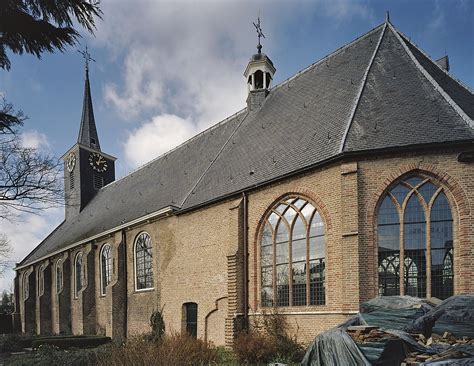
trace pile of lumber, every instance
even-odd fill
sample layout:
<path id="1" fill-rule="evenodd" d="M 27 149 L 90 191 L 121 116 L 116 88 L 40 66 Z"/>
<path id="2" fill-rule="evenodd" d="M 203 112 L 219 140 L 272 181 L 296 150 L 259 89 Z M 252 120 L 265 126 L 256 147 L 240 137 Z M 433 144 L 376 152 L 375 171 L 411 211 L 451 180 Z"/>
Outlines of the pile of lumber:
<path id="1" fill-rule="evenodd" d="M 355 343 L 360 344 L 385 341 L 392 339 L 397 339 L 397 337 L 391 334 L 387 333 L 383 331 L 379 328 L 375 326 L 350 326 L 347 328 L 347 332 L 351 337 Z"/>
<path id="2" fill-rule="evenodd" d="M 466 353 L 463 349 L 463 345 L 474 345 L 474 339 L 465 336 L 461 338 L 458 338 L 446 331 L 442 336 L 434 333 L 428 338 L 421 334 L 412 334 L 412 336 L 420 345 L 437 349 L 446 349 L 435 354 L 431 354 L 419 352 L 410 352 L 408 356 L 405 360 L 405 365 L 409 366 L 418 364 L 421 362 L 438 361 L 463 358 L 470 356 L 470 353 Z"/>

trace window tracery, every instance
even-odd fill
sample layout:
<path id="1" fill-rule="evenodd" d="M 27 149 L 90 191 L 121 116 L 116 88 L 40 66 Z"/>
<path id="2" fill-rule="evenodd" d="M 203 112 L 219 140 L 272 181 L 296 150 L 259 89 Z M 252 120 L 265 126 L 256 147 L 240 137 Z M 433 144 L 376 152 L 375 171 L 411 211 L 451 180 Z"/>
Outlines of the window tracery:
<path id="1" fill-rule="evenodd" d="M 261 306 L 290 306 L 321 305 L 325 304 L 325 241 L 324 224 L 320 214 L 310 202 L 300 197 L 292 196 L 281 201 L 274 205 L 264 222 L 260 243 L 261 293 Z"/>
<path id="2" fill-rule="evenodd" d="M 153 261 L 152 244 L 150 235 L 146 233 L 140 233 L 135 242 L 135 276 L 136 290 L 142 290 L 146 289 L 153 288 Z"/>
<path id="3" fill-rule="evenodd" d="M 453 294 L 453 222 L 451 208 L 443 188 L 438 186 L 431 178 L 416 175 L 412 175 L 399 181 L 396 185 L 385 194 L 379 207 L 377 215 L 378 254 L 379 262 L 379 295 L 397 295 L 401 293 L 413 296 L 426 297 L 428 293 L 432 296 L 444 299 Z M 389 270 L 388 263 L 392 262 L 397 257 L 397 265 L 392 265 Z M 398 266 L 403 257 L 403 272 Z M 428 279 L 428 263 L 430 265 L 431 275 Z M 427 263 L 429 257 L 431 262 Z"/>

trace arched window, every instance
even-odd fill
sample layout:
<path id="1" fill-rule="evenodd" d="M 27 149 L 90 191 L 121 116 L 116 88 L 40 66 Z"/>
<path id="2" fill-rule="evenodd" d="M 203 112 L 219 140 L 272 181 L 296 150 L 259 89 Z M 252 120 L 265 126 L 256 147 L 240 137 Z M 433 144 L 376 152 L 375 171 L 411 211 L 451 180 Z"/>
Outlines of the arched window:
<path id="1" fill-rule="evenodd" d="M 276 204 L 265 219 L 262 231 L 260 244 L 261 284 L 261 306 L 291 306 L 320 305 L 325 304 L 325 247 L 324 224 L 319 213 L 312 204 L 303 198 L 295 197 L 290 197 Z"/>
<path id="2" fill-rule="evenodd" d="M 45 266 L 43 263 L 39 268 L 37 274 L 38 274 L 37 279 L 37 292 L 38 296 L 42 296 L 44 293 L 44 274 Z"/>
<path id="3" fill-rule="evenodd" d="M 56 263 L 56 268 L 55 272 L 56 274 L 56 293 L 58 294 L 62 291 L 63 285 L 63 270 L 62 261 L 60 258 Z"/>
<path id="4" fill-rule="evenodd" d="M 27 271 L 23 273 L 22 281 L 23 295 L 23 301 L 26 301 L 29 297 L 29 275 L 28 271 Z"/>
<path id="5" fill-rule="evenodd" d="M 379 295 L 398 295 L 402 293 L 410 296 L 427 297 L 429 288 L 430 295 L 441 299 L 445 299 L 453 294 L 453 221 L 450 207 L 444 191 L 429 177 L 413 175 L 397 182 L 384 196 L 378 209 L 377 220 L 378 253 L 379 263 Z M 430 247 L 431 263 L 427 263 L 427 251 Z M 403 272 L 398 266 L 403 256 Z M 429 279 L 428 275 L 428 264 L 432 272 Z M 426 235 L 428 229 L 431 235 Z"/>
<path id="6" fill-rule="evenodd" d="M 83 288 L 84 283 L 83 262 L 83 252 L 78 252 L 75 258 L 75 266 L 74 264 L 75 272 L 75 281 L 74 294 L 75 298 L 77 298 L 80 290 Z"/>
<path id="7" fill-rule="evenodd" d="M 104 244 L 101 251 L 100 260 L 101 282 L 101 294 L 104 295 L 106 294 L 106 288 L 111 281 L 112 273 L 112 259 L 111 246 L 108 244 Z"/>
<path id="8" fill-rule="evenodd" d="M 153 288 L 153 263 L 152 244 L 150 235 L 146 233 L 140 233 L 136 239 L 135 244 L 135 276 L 136 290 L 140 290 Z"/>

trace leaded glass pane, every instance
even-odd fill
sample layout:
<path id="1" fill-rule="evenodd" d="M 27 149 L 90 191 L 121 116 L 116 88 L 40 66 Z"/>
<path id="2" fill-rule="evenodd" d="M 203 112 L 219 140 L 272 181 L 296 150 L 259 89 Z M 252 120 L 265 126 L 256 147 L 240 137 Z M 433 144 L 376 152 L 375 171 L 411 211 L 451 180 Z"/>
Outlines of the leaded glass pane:
<path id="1" fill-rule="evenodd" d="M 268 286 L 272 286 L 273 282 L 273 267 L 263 267 L 262 270 L 262 286 L 264 287 Z"/>
<path id="2" fill-rule="evenodd" d="M 379 226 L 377 230 L 378 238 L 379 251 L 391 251 L 400 249 L 400 225 L 398 224 Z"/>
<path id="3" fill-rule="evenodd" d="M 426 265 L 425 250 L 413 250 L 409 251 L 405 251 L 404 269 L 404 276 L 405 294 L 410 296 L 421 297 L 426 297 Z"/>
<path id="4" fill-rule="evenodd" d="M 315 209 L 313 205 L 310 205 L 312 204 L 308 202 L 304 208 L 303 208 L 301 212 L 305 218 L 308 223 L 309 221 L 309 220 Z"/>
<path id="5" fill-rule="evenodd" d="M 261 298 L 262 304 L 262 306 L 273 306 L 273 287 L 262 287 L 261 294 L 262 300 Z"/>
<path id="6" fill-rule="evenodd" d="M 441 192 L 437 197 L 431 209 L 431 222 L 437 221 L 452 220 L 452 216 L 450 206 L 448 201 L 444 192 Z"/>
<path id="7" fill-rule="evenodd" d="M 293 285 L 292 292 L 293 290 L 293 305 L 295 306 L 302 305 L 306 305 L 306 262 L 301 262 L 292 265 Z"/>
<path id="8" fill-rule="evenodd" d="M 137 290 L 151 288 L 153 287 L 153 264 L 152 245 L 150 236 L 145 233 L 141 233 L 138 237 L 136 241 L 135 248 L 136 269 L 136 282 Z"/>
<path id="9" fill-rule="evenodd" d="M 406 186 L 402 184 L 398 184 L 390 191 L 394 196 L 398 202 L 401 207 L 403 203 L 405 198 L 410 191 L 410 189 L 406 187 Z"/>
<path id="10" fill-rule="evenodd" d="M 276 277 L 277 299 L 277 306 L 289 306 L 289 280 L 288 265 L 280 265 L 276 266 Z"/>
<path id="11" fill-rule="evenodd" d="M 323 305 L 325 302 L 325 262 L 324 257 L 320 259 L 311 261 L 310 264 L 310 305 Z"/>
<path id="12" fill-rule="evenodd" d="M 378 215 L 378 225 L 399 224 L 399 216 L 398 211 L 395 205 L 389 196 L 386 196 L 382 202 L 379 208 Z"/>
<path id="13" fill-rule="evenodd" d="M 266 246 L 261 248 L 261 262 L 262 266 L 272 265 L 273 261 L 273 246 Z"/>
<path id="14" fill-rule="evenodd" d="M 277 227 L 276 226 L 277 221 L 279 220 L 279 216 L 274 212 L 272 212 L 269 217 L 268 220 L 268 221 L 273 228 Z"/>
<path id="15" fill-rule="evenodd" d="M 437 187 L 430 182 L 428 182 L 424 184 L 419 188 L 417 189 L 418 191 L 423 197 L 427 205 L 430 201 L 434 193 L 436 192 L 437 188 Z"/>
<path id="16" fill-rule="evenodd" d="M 417 176 L 412 176 L 407 179 L 403 180 L 406 182 L 412 186 L 412 187 L 416 187 L 417 185 L 423 181 L 423 179 Z"/>
<path id="17" fill-rule="evenodd" d="M 431 287 L 432 296 L 442 299 L 445 299 L 453 295 L 453 227 L 451 210 L 445 194 L 441 192 L 436 199 L 431 210 L 431 215 L 432 219 L 431 224 Z"/>
<path id="18" fill-rule="evenodd" d="M 288 243 L 281 243 L 276 245 L 276 264 L 287 263 L 288 263 L 289 259 Z"/>
<path id="19" fill-rule="evenodd" d="M 424 211 L 422 206 L 420 202 L 416 196 L 412 195 L 409 200 L 407 205 L 405 209 L 404 218 L 404 244 L 405 250 L 410 249 L 426 249 L 426 224 Z"/>
<path id="20" fill-rule="evenodd" d="M 323 258 L 325 257 L 325 240 L 324 236 L 318 236 L 320 237 L 316 237 L 310 238 L 310 259 L 314 259 Z"/>
<path id="21" fill-rule="evenodd" d="M 307 247 L 306 242 L 306 238 L 298 240 L 292 242 L 292 261 L 295 262 L 303 261 L 306 259 Z"/>
<path id="22" fill-rule="evenodd" d="M 400 268 L 399 251 L 393 251 L 389 252 L 385 251 L 386 252 L 379 252 L 379 296 L 389 296 L 400 295 Z"/>
<path id="23" fill-rule="evenodd" d="M 299 214 L 295 221 L 293 228 L 292 239 L 294 241 L 299 239 L 306 238 L 307 233 L 306 232 L 306 226 L 301 217 Z"/>
<path id="24" fill-rule="evenodd" d="M 288 233 L 288 229 L 284 221 L 282 219 L 278 224 L 276 238 L 276 243 L 287 242 L 289 239 Z"/>
<path id="25" fill-rule="evenodd" d="M 269 224 L 265 224 L 264 229 L 262 234 L 261 245 L 263 246 L 268 245 L 272 245 L 273 241 L 272 235 L 273 235 L 271 228 Z"/>
<path id="26" fill-rule="evenodd" d="M 324 224 L 320 215 L 317 211 L 314 215 L 310 225 L 310 237 L 319 236 L 325 235 L 324 234 Z"/>
<path id="27" fill-rule="evenodd" d="M 284 216 L 287 221 L 289 225 L 291 225 L 296 215 L 297 215 L 295 210 L 291 207 L 289 207 L 285 213 Z"/>

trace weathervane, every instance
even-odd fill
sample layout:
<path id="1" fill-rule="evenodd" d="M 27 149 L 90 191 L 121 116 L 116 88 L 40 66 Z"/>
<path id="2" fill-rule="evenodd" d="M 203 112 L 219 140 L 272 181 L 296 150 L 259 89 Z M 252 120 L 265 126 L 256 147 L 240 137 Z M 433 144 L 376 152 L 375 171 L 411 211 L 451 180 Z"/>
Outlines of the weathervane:
<path id="1" fill-rule="evenodd" d="M 264 39 L 265 37 L 261 28 L 260 21 L 260 17 L 258 17 L 258 19 L 257 23 L 253 22 L 253 24 L 256 29 L 258 37 L 258 46 L 257 44 L 258 53 L 261 53 L 261 50 L 262 46 L 260 40 L 263 36 Z"/>
<path id="2" fill-rule="evenodd" d="M 96 62 L 91 56 L 89 52 L 88 51 L 87 45 L 86 44 L 85 51 L 82 51 L 78 50 L 78 52 L 82 55 L 85 60 L 85 69 L 87 73 L 89 70 L 89 62 L 92 61 Z"/>

